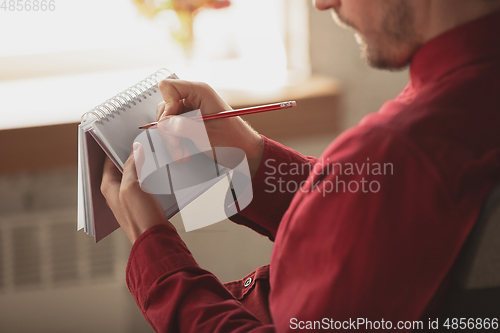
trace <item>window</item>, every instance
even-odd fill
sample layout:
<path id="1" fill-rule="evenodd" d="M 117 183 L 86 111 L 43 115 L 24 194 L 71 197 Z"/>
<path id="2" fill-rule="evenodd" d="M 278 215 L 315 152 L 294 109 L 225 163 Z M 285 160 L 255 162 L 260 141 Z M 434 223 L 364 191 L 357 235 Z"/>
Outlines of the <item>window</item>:
<path id="1" fill-rule="evenodd" d="M 176 24 L 176 15 L 165 10 L 152 20 L 141 16 L 131 0 L 64 0 L 55 0 L 55 7 L 53 11 L 30 10 L 10 11 L 9 7 L 0 9 L 0 29 L 3 33 L 0 54 L 0 94 L 8 97 L 0 101 L 0 108 L 6 121 L 1 128 L 18 127 L 33 107 L 40 111 L 51 112 L 49 123 L 66 122 L 70 119 L 78 122 L 79 115 L 152 72 L 153 68 L 166 67 L 174 71 L 182 78 L 208 82 L 218 89 L 253 91 L 268 91 L 284 85 L 292 74 L 309 75 L 307 40 L 307 6 L 304 0 L 233 0 L 230 7 L 217 10 L 203 10 L 197 15 L 194 25 L 195 40 L 192 59 L 187 62 L 182 47 L 171 38 L 169 27 Z M 36 106 L 19 102 L 28 89 L 36 92 Z M 132 70 L 142 74 L 132 75 L 123 81 L 124 71 Z M 24 118 L 9 123 L 8 117 L 20 117 Z M 70 104 L 76 100 L 81 102 L 77 108 Z M 116 72 L 116 79 L 109 79 L 112 71 Z M 18 0 L 18 4 L 25 5 L 27 0 Z"/>

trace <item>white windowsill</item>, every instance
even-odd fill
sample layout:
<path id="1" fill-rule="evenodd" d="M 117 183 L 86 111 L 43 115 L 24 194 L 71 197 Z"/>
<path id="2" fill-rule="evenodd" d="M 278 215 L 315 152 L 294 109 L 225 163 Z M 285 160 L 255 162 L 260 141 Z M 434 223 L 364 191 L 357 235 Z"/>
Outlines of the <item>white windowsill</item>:
<path id="1" fill-rule="evenodd" d="M 0 130 L 80 122 L 81 115 L 155 72 L 161 66 L 149 67 L 82 74 L 43 77 L 24 79 L 0 81 Z M 233 72 L 226 70 L 218 76 L 213 68 L 205 73 L 194 73 L 179 66 L 177 70 L 169 69 L 177 73 L 181 78 L 202 80 L 211 84 L 229 104 L 234 106 L 264 102 L 273 102 L 273 98 L 286 97 L 283 92 L 295 80 L 279 78 L 273 80 L 266 78 L 264 73 L 260 74 L 244 73 L 233 76 Z M 261 85 L 255 83 L 262 79 Z M 300 95 L 300 90 L 295 92 Z"/>

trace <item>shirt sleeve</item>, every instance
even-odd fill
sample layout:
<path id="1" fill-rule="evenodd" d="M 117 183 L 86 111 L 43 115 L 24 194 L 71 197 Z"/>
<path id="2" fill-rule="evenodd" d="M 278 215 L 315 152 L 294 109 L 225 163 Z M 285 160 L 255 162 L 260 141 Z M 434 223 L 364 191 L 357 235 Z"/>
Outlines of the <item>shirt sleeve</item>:
<path id="1" fill-rule="evenodd" d="M 263 152 L 260 164 L 252 180 L 253 198 L 252 202 L 238 214 L 230 217 L 229 219 L 237 224 L 244 225 L 265 236 L 274 241 L 281 219 L 288 208 L 294 196 L 294 192 L 286 191 L 281 191 L 277 189 L 278 180 L 283 183 L 289 183 L 300 184 L 305 182 L 314 165 L 317 163 L 318 159 L 310 156 L 305 156 L 292 149 L 261 135 L 263 139 Z M 298 166 L 302 172 L 295 172 Z"/>
<path id="2" fill-rule="evenodd" d="M 127 285 L 137 304 L 146 319 L 156 332 L 274 332 L 274 326 L 263 324 L 242 306 L 220 282 L 213 274 L 200 268 L 175 230 L 167 225 L 159 225 L 149 229 L 140 236 L 133 245 L 126 271 Z"/>
<path id="3" fill-rule="evenodd" d="M 418 321 L 447 275 L 477 217 L 472 211 L 470 215 L 459 216 L 457 206 L 444 183 L 441 175 L 424 152 L 403 134 L 383 127 L 359 127 L 341 136 L 326 153 L 320 172 L 311 176 L 313 186 L 294 198 L 278 232 L 271 261 L 271 286 L 270 307 L 276 331 L 285 331 L 303 326 L 305 321 L 317 321 L 326 326 L 336 322 L 356 325 L 357 318 L 366 324 L 359 329 L 370 332 L 369 323 L 391 322 L 393 332 L 400 321 Z M 422 318 L 424 326 L 428 324 L 428 318 Z"/>

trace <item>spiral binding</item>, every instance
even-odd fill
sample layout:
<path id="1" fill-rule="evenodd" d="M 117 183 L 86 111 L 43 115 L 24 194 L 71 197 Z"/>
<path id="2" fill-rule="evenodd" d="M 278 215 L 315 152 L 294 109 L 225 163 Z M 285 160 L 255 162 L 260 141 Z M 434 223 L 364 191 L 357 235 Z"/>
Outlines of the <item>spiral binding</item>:
<path id="1" fill-rule="evenodd" d="M 172 75 L 167 69 L 162 68 L 142 81 L 120 93 L 82 115 L 81 120 L 82 124 L 89 120 L 89 115 L 92 115 L 97 118 L 97 122 L 110 117 L 114 117 L 115 112 L 124 111 L 126 107 L 131 108 L 130 104 L 136 105 L 136 102 L 140 102 L 148 96 L 151 96 L 151 89 L 156 92 L 155 88 L 160 81 Z"/>

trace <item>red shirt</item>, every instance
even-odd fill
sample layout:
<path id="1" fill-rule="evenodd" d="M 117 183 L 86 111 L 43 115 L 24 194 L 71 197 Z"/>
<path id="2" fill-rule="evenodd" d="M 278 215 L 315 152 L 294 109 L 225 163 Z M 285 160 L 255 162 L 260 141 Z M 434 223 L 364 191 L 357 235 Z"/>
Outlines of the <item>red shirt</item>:
<path id="1" fill-rule="evenodd" d="M 159 332 L 209 332 L 290 331 L 318 320 L 322 325 L 349 324 L 361 317 L 373 321 L 391 321 L 393 329 L 401 321 L 412 321 L 422 318 L 446 277 L 475 222 L 486 196 L 500 180 L 500 47 L 500 11 L 449 31 L 426 43 L 416 54 L 410 68 L 411 82 L 397 98 L 384 104 L 379 111 L 366 117 L 355 127 L 345 132 L 328 147 L 320 159 L 306 157 L 265 137 L 262 162 L 253 180 L 254 200 L 241 214 L 232 218 L 236 222 L 250 227 L 275 241 L 270 265 L 250 274 L 250 278 L 224 285 L 212 274 L 199 267 L 177 233 L 164 226 L 153 227 L 138 238 L 132 249 L 127 270 L 127 284 L 147 320 Z M 307 180 L 294 195 L 297 185 Z M 307 165 L 315 165 L 311 173 Z"/>

